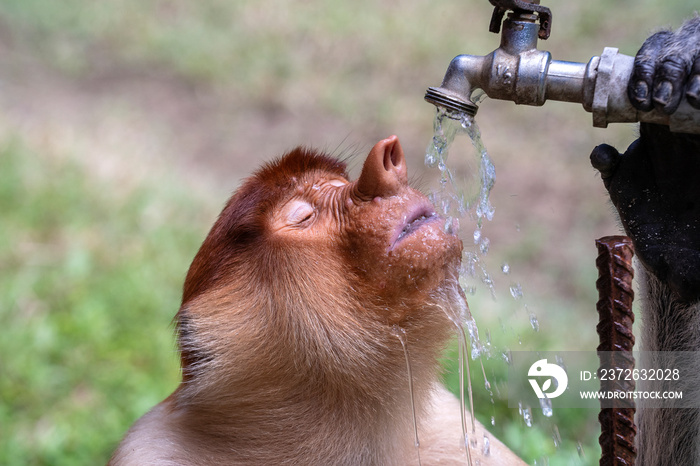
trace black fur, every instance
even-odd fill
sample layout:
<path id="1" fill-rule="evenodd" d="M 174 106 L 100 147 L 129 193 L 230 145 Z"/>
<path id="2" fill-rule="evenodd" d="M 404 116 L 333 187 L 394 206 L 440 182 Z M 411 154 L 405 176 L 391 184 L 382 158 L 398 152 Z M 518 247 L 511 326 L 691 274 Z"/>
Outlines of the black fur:
<path id="1" fill-rule="evenodd" d="M 671 133 L 667 126 L 641 123 L 639 138 L 622 154 L 609 145 L 599 145 L 591 154 L 592 165 L 599 171 L 627 234 L 632 238 L 637 256 L 643 267 L 639 272 L 641 293 L 642 323 L 642 351 L 700 351 L 700 134 Z M 654 108 L 668 114 L 674 113 L 683 97 L 695 108 L 700 109 L 700 16 L 689 20 L 676 32 L 663 31 L 653 35 L 644 43 L 635 60 L 635 68 L 628 85 L 628 98 L 637 109 L 647 111 Z M 640 409 L 637 414 L 638 466 L 700 465 L 700 409 Z M 693 380 L 683 380 L 670 389 L 683 391 L 685 403 L 690 398 L 700 403 L 700 353 L 682 371 Z"/>
<path id="2" fill-rule="evenodd" d="M 664 125 L 641 124 L 639 137 L 623 155 L 609 145 L 600 145 L 591 153 L 591 162 L 600 172 L 611 199 L 617 209 L 626 232 L 633 240 L 636 254 L 649 272 L 674 291 L 686 304 L 700 300 L 700 135 L 673 133 Z M 655 107 L 663 111 L 674 111 L 683 97 L 687 97 L 691 104 L 700 109 L 700 101 L 689 97 L 700 95 L 700 16 L 687 21 L 676 33 L 661 32 L 652 36 L 645 42 L 635 60 L 635 70 L 629 82 L 628 91 L 632 104 L 639 109 L 646 110 Z"/>
<path id="3" fill-rule="evenodd" d="M 690 104 L 696 108 L 700 108 L 700 16 L 687 21 L 677 32 L 663 31 L 655 34 L 646 40 L 636 57 L 633 74 L 628 84 L 628 96 L 632 104 L 640 110 L 647 111 L 653 107 L 667 114 L 671 114 L 677 109 L 682 97 L 686 95 Z"/>

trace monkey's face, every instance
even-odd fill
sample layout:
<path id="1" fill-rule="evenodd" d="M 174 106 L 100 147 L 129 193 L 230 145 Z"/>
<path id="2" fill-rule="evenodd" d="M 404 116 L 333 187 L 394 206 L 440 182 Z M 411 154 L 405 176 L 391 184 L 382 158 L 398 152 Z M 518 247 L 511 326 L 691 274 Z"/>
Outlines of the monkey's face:
<path id="1" fill-rule="evenodd" d="M 251 372 L 275 363 L 297 367 L 341 368 L 344 374 L 365 374 L 368 367 L 383 368 L 379 341 L 397 342 L 394 334 L 386 331 L 395 325 L 412 323 L 411 328 L 419 328 L 425 344 L 436 350 L 443 342 L 450 327 L 447 317 L 428 304 L 440 304 L 441 287 L 455 278 L 461 255 L 461 240 L 443 231 L 442 223 L 426 196 L 408 186 L 404 156 L 396 136 L 377 142 L 366 159 L 359 179 L 350 182 L 342 161 L 308 150 L 297 149 L 262 168 L 247 180 L 230 199 L 194 259 L 185 281 L 183 304 L 178 315 L 178 327 L 184 374 L 189 378 L 194 366 L 200 375 L 222 361 L 239 367 L 231 373 L 250 373 L 238 355 L 268 357 Z M 365 352 L 358 352 L 358 342 L 365 342 Z M 269 371 L 275 381 L 280 379 L 274 370 Z M 356 362 L 362 366 L 349 369 Z"/>
<path id="2" fill-rule="evenodd" d="M 192 263 L 185 284 L 183 303 L 212 289 L 227 293 L 236 292 L 246 297 L 267 295 L 274 292 L 281 302 L 301 295 L 307 300 L 317 300 L 320 292 L 327 297 L 361 293 L 369 299 L 377 298 L 389 306 L 396 303 L 424 302 L 446 279 L 455 276 L 461 254 L 461 240 L 443 231 L 443 222 L 424 195 L 408 186 L 405 159 L 397 137 L 393 136 L 379 142 L 371 149 L 357 181 L 349 181 L 343 162 L 312 151 L 297 149 L 278 160 L 265 166 L 248 179 L 227 204 Z"/>
<path id="3" fill-rule="evenodd" d="M 458 265 L 462 244 L 456 237 L 443 231 L 444 221 L 438 216 L 429 200 L 420 192 L 408 186 L 405 159 L 397 137 L 393 136 L 376 144 L 369 153 L 358 180 L 351 182 L 343 175 L 331 172 L 315 171 L 298 180 L 293 194 L 282 202 L 280 207 L 273 212 L 271 226 L 274 235 L 292 239 L 297 244 L 315 244 L 314 252 L 332 249 L 348 270 L 347 276 L 354 275 L 362 285 L 376 295 L 384 298 L 404 300 L 414 298 L 422 300 L 452 274 Z"/>

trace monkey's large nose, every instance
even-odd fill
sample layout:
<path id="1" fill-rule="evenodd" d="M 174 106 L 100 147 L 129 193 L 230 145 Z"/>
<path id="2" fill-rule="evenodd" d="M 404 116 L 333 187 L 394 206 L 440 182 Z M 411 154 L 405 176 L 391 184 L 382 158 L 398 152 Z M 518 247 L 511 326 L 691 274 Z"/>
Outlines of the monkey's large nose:
<path id="1" fill-rule="evenodd" d="M 371 150 L 364 164 L 357 186 L 358 191 L 364 196 L 371 198 L 380 197 L 388 197 L 398 193 L 401 187 L 407 185 L 407 174 L 404 154 L 397 136 L 394 135 L 386 139 L 379 141 Z"/>

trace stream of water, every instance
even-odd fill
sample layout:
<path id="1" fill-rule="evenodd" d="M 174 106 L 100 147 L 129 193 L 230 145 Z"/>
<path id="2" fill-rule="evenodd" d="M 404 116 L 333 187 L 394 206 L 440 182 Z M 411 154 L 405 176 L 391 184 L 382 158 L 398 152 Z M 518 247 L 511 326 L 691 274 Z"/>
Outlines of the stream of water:
<path id="1" fill-rule="evenodd" d="M 445 230 L 456 234 L 462 220 L 470 218 L 476 221 L 476 229 L 472 232 L 476 251 L 465 252 L 460 277 L 467 275 L 474 276 L 479 272 L 483 282 L 493 294 L 493 282 L 480 257 L 489 251 L 490 241 L 481 231 L 485 221 L 493 220 L 494 209 L 489 200 L 489 194 L 495 182 L 495 168 L 481 140 L 479 129 L 472 117 L 465 115 L 454 115 L 438 109 L 434 122 L 434 136 L 426 151 L 425 163 L 428 167 L 437 168 L 440 173 L 440 182 L 439 189 L 431 194 L 433 204 L 437 205 L 445 219 Z M 460 294 L 449 298 L 451 309 L 446 310 L 457 331 L 458 343 L 459 390 L 464 447 L 467 453 L 467 461 L 471 465 L 470 450 L 470 436 L 475 436 L 475 423 L 473 393 L 469 360 L 483 354 L 483 347 L 479 339 L 477 326 L 471 315 L 464 295 Z M 458 134 L 465 134 L 469 136 L 476 150 L 477 156 L 477 169 L 466 175 L 470 179 L 465 183 L 462 175 L 458 176 L 447 165 L 449 149 Z M 482 364 L 482 369 L 487 390 L 491 389 Z M 487 452 L 488 438 L 484 438 L 484 447 Z M 467 422 L 467 411 L 471 422 Z M 474 290 L 464 290 L 470 294 Z M 465 394 L 465 378 L 467 385 Z M 472 438 L 475 446 L 476 439 Z"/>
<path id="2" fill-rule="evenodd" d="M 431 200 L 445 218 L 444 230 L 457 234 L 460 227 L 474 224 L 473 233 L 461 235 L 473 238 L 473 248 L 465 245 L 460 273 L 460 285 L 464 293 L 450 298 L 450 309 L 446 310 L 457 331 L 458 349 L 459 390 L 464 444 L 468 454 L 470 445 L 476 448 L 474 406 L 474 396 L 469 360 L 479 360 L 486 390 L 494 405 L 494 392 L 484 367 L 484 359 L 497 358 L 510 365 L 510 350 L 496 349 L 491 344 L 490 332 L 486 332 L 486 344 L 480 340 L 478 327 L 469 310 L 465 296 L 475 294 L 477 287 L 485 287 L 496 301 L 496 295 L 493 277 L 486 266 L 485 259 L 491 246 L 489 238 L 484 234 L 484 226 L 494 218 L 494 209 L 488 197 L 496 181 L 495 168 L 483 144 L 478 126 L 472 116 L 450 113 L 438 108 L 434 122 L 434 135 L 426 151 L 425 164 L 439 171 L 440 181 L 437 189 L 431 193 Z M 474 158 L 466 161 L 462 153 L 470 149 L 459 148 L 459 159 L 448 163 L 449 152 L 456 137 L 467 135 L 473 146 Z M 535 332 L 539 331 L 539 323 L 535 314 L 522 303 L 523 291 L 519 283 L 511 282 L 508 291 L 513 299 L 520 302 L 526 313 L 531 327 Z M 532 406 L 521 405 L 519 412 L 525 427 L 533 426 Z M 544 416 L 552 417 L 551 400 L 542 400 L 541 409 Z M 507 276 L 512 272 L 507 262 L 500 265 L 500 272 Z M 488 450 L 488 438 L 483 438 L 484 449 Z M 495 425 L 496 419 L 492 415 L 490 424 Z M 518 334 L 518 345 L 523 343 Z M 556 444 L 558 435 L 553 435 Z"/>
<path id="3" fill-rule="evenodd" d="M 495 168 L 482 142 L 479 128 L 472 116 L 449 113 L 438 107 L 434 122 L 434 135 L 426 150 L 425 165 L 438 170 L 439 184 L 428 196 L 445 221 L 444 231 L 458 235 L 465 241 L 459 278 L 459 286 L 449 291 L 445 312 L 455 326 L 457 336 L 458 382 L 462 435 L 467 465 L 472 465 L 470 449 L 478 448 L 479 441 L 484 455 L 491 453 L 489 437 L 476 438 L 474 395 L 470 362 L 479 360 L 480 371 L 474 373 L 477 378 L 483 375 L 484 387 L 493 407 L 490 425 L 496 426 L 496 399 L 502 400 L 503 390 L 501 386 L 503 365 L 512 366 L 513 352 L 507 347 L 512 346 L 522 352 L 524 343 L 519 331 L 529 325 L 511 324 L 498 319 L 500 328 L 509 341 L 492 342 L 490 328 L 484 329 L 484 341 L 480 339 L 479 330 L 467 304 L 467 297 L 473 296 L 480 306 L 489 301 L 480 301 L 482 294 L 476 296 L 477 288 L 490 294 L 493 302 L 497 301 L 494 278 L 485 262 L 492 244 L 485 233 L 485 227 L 494 217 L 495 210 L 490 201 L 490 194 L 496 179 Z M 519 401 L 519 416 L 524 427 L 548 428 L 555 448 L 559 450 L 562 444 L 562 437 L 553 418 L 552 399 L 542 399 L 538 406 Z M 523 311 L 533 332 L 539 332 L 540 324 L 536 315 L 526 304 L 522 286 L 513 280 L 509 263 L 494 268 L 504 275 L 497 279 L 505 281 L 508 299 L 512 298 L 519 312 Z M 585 462 L 584 446 L 577 440 L 575 456 Z M 549 464 L 550 457 L 546 455 L 536 460 L 535 464 Z M 490 383 L 483 361 L 494 378 Z M 407 348 L 403 342 L 407 365 L 410 372 Z M 448 163 L 451 148 L 457 156 Z M 479 400 L 484 400 L 484 392 L 478 391 Z M 490 325 L 497 324 L 489 315 Z M 540 411 L 543 417 L 534 418 Z M 494 260 L 489 258 L 490 267 Z M 417 433 L 415 441 L 418 450 Z M 470 246 L 468 238 L 474 242 Z"/>
<path id="4" fill-rule="evenodd" d="M 416 452 L 418 462 L 418 466 L 422 466 L 420 451 L 420 445 L 418 433 L 417 417 L 413 384 L 412 370 L 409 351 L 407 345 L 405 329 L 397 325 L 393 329 L 394 333 L 400 341 L 405 357 L 409 387 L 409 391 L 412 415 L 413 428 L 414 432 L 414 445 Z"/>

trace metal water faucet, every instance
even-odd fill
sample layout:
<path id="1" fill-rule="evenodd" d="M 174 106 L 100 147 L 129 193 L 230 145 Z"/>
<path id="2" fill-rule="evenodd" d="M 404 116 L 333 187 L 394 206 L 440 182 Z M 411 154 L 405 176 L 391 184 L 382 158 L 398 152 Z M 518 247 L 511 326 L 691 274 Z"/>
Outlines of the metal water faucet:
<path id="1" fill-rule="evenodd" d="M 536 49 L 538 39 L 546 40 L 550 35 L 552 16 L 549 8 L 540 5 L 540 0 L 489 0 L 495 7 L 489 30 L 496 33 L 502 29 L 500 47 L 486 56 L 460 55 L 454 58 L 448 68 L 440 87 L 427 89 L 425 100 L 454 114 L 465 113 L 474 116 L 479 107 L 472 99 L 472 91 L 482 89 L 488 97 L 527 105 L 540 106 L 548 100 L 581 103 L 584 109 L 593 114 L 593 127 L 604 127 L 613 122 L 647 122 L 668 125 L 673 132 L 700 133 L 700 112 L 683 99 L 678 109 L 670 116 L 656 110 L 645 112 L 634 109 L 627 96 L 627 85 L 633 69 L 634 57 L 619 53 L 617 48 L 606 47 L 601 55 L 592 57 L 588 63 L 581 63 L 553 60 L 549 52 Z"/>

